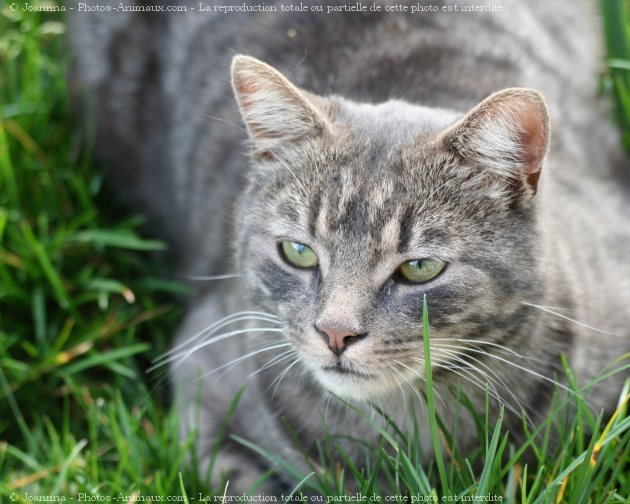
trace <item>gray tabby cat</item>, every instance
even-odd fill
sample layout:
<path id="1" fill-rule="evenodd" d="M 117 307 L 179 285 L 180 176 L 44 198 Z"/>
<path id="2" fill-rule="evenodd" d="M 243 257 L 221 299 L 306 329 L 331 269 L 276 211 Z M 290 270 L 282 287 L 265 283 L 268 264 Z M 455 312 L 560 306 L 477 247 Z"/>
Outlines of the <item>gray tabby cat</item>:
<path id="1" fill-rule="evenodd" d="M 462 388 L 481 409 L 487 386 L 496 412 L 503 402 L 516 426 L 523 412 L 536 422 L 545 414 L 560 371 L 560 356 L 564 354 L 584 385 L 612 360 L 630 350 L 630 178 L 615 134 L 595 95 L 602 56 L 599 27 L 592 2 L 512 1 L 504 1 L 497 12 L 419 14 L 279 12 L 228 14 L 219 12 L 78 14 L 71 20 L 79 79 L 91 91 L 97 120 L 99 153 L 112 169 L 119 192 L 152 217 L 152 232 L 170 239 L 186 277 L 234 273 L 239 277 L 197 283 L 169 361 L 185 433 L 200 429 L 200 460 L 208 461 L 219 426 L 240 387 L 246 388 L 228 430 L 300 466 L 304 465 L 284 424 L 290 424 L 308 450 L 323 433 L 322 415 L 330 432 L 377 442 L 378 434 L 329 392 L 370 411 L 369 400 L 380 406 L 403 428 L 410 428 L 412 409 L 419 417 L 420 431 L 428 429 L 418 390 L 424 371 L 421 312 L 424 297 L 428 303 L 435 388 L 441 397 L 437 412 L 450 421 L 456 408 L 451 389 Z M 240 444 L 228 440 L 222 444 L 212 477 L 228 476 L 232 493 L 244 492 L 269 466 Z M 592 407 L 612 409 L 624 378 L 619 374 L 593 387 Z M 474 427 L 459 428 L 463 447 L 472 442 Z M 239 113 L 246 127 L 250 156 L 246 159 Z M 431 2 L 441 8 L 459 2 Z M 344 447 L 356 456 L 357 445 Z"/>

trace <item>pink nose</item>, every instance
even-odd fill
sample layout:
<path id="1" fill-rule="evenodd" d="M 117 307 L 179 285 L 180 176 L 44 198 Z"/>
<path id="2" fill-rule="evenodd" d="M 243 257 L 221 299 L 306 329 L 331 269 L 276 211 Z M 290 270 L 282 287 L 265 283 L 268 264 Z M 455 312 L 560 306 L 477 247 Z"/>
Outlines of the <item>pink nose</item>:
<path id="1" fill-rule="evenodd" d="M 327 326 L 316 326 L 317 329 L 326 341 L 331 351 L 337 355 L 341 355 L 349 345 L 361 339 L 367 335 L 363 334 L 358 334 L 346 329 L 337 329 Z"/>

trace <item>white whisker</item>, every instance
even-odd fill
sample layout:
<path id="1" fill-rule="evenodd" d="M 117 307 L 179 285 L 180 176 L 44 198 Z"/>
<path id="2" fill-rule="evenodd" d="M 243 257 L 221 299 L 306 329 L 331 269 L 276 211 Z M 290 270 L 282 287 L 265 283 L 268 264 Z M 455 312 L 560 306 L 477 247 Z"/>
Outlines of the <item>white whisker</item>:
<path id="1" fill-rule="evenodd" d="M 238 322 L 249 321 L 268 322 L 272 324 L 281 324 L 280 320 L 274 315 L 262 312 L 238 312 L 218 320 L 178 345 L 165 352 L 154 360 L 153 363 L 156 364 L 164 360 L 169 356 L 188 346 L 192 342 L 201 338 L 208 338 L 221 329 L 227 326 Z"/>
<path id="2" fill-rule="evenodd" d="M 535 308 L 563 319 L 585 328 L 602 334 L 621 337 L 626 336 L 618 333 L 611 332 L 599 329 L 562 314 L 555 311 L 547 307 L 523 301 L 520 302 L 523 304 Z"/>
<path id="3" fill-rule="evenodd" d="M 417 397 L 421 406 L 425 403 L 424 402 L 420 393 L 417 386 L 413 383 L 409 383 L 407 380 L 396 378 L 396 381 L 399 387 L 404 398 L 407 398 L 404 392 L 403 385 L 410 386 L 411 389 Z M 397 376 L 404 378 L 404 376 L 400 370 L 396 368 L 393 364 L 388 364 L 388 366 Z"/>
<path id="4" fill-rule="evenodd" d="M 520 416 L 519 412 L 501 396 L 493 381 L 491 376 L 483 370 L 476 366 L 472 366 L 471 363 L 463 359 L 455 352 L 435 347 L 435 351 L 446 353 L 452 357 L 452 359 L 463 365 L 455 366 L 448 364 L 441 365 L 441 367 L 457 374 L 482 390 L 487 390 L 482 381 L 473 380 L 473 371 L 479 373 L 485 380 L 485 384 L 492 389 L 487 392 L 501 404 L 504 404 L 507 408 L 518 416 Z M 480 365 L 486 367 L 491 374 L 496 377 L 499 383 L 511 396 L 516 401 L 516 406 L 522 410 L 525 414 L 528 421 L 531 425 L 531 420 L 523 408 L 519 400 L 501 378 L 490 368 L 483 363 L 470 356 L 467 356 Z M 466 374 L 466 376 L 461 375 L 458 371 Z"/>
<path id="5" fill-rule="evenodd" d="M 476 379 L 473 373 L 461 367 L 453 366 L 442 366 L 460 377 L 483 391 L 486 392 L 497 401 L 497 403 L 504 405 L 509 410 L 516 415 L 520 417 L 520 413 L 510 404 L 502 399 L 502 398 L 491 382 L 487 381 L 485 384 Z"/>
<path id="6" fill-rule="evenodd" d="M 206 114 L 203 115 L 206 117 L 215 120 L 234 127 L 242 131 L 246 131 L 246 129 L 236 124 L 224 119 L 210 115 Z"/>
<path id="7" fill-rule="evenodd" d="M 463 348 L 470 352 L 477 353 L 481 354 L 493 359 L 498 360 L 532 375 L 549 382 L 559 387 L 568 392 L 572 392 L 570 389 L 559 382 L 537 372 L 529 368 L 522 366 L 500 356 L 496 355 L 480 350 L 469 348 Z"/>
<path id="8" fill-rule="evenodd" d="M 213 281 L 227 279 L 237 278 L 243 276 L 240 274 L 220 274 L 222 275 L 200 276 L 189 276 L 187 279 L 197 281 Z"/>
<path id="9" fill-rule="evenodd" d="M 471 345 L 482 345 L 491 346 L 498 349 L 522 359 L 532 360 L 537 362 L 541 362 L 541 360 L 533 357 L 523 355 L 519 353 L 513 349 L 503 345 L 491 341 L 477 340 L 463 338 L 431 338 L 431 342 L 440 342 L 444 341 L 450 343 L 454 342 L 463 343 Z M 483 350 L 476 346 L 472 346 L 481 352 Z"/>
<path id="10" fill-rule="evenodd" d="M 419 378 L 426 386 L 426 377 L 424 376 L 418 371 L 397 360 L 393 360 L 395 363 L 408 369 L 409 370 Z M 446 407 L 446 406 L 443 400 L 438 392 L 434 386 L 433 391 L 434 393 L 444 407 Z M 414 357 L 413 360 L 417 360 L 420 358 Z M 423 363 L 424 365 L 424 360 Z"/>
<path id="11" fill-rule="evenodd" d="M 227 325 L 245 320 L 251 320 L 266 321 L 272 323 L 280 323 L 279 319 L 275 316 L 268 313 L 256 311 L 242 311 L 223 317 L 206 328 L 200 331 L 185 341 L 165 352 L 160 356 L 152 361 L 153 363 L 157 362 L 185 347 L 194 341 L 204 336 L 209 336 L 214 332 Z"/>
<path id="12" fill-rule="evenodd" d="M 292 348 L 276 356 L 252 373 L 247 377 L 248 380 L 252 378 L 256 375 L 282 362 L 290 357 L 295 354 L 295 350 Z"/>
<path id="13" fill-rule="evenodd" d="M 399 376 L 400 372 L 393 364 L 389 363 L 387 363 L 388 368 L 394 373 L 394 380 L 399 389 L 400 389 L 402 398 L 406 403 L 406 395 L 402 387 L 402 382 L 396 377 Z"/>
<path id="14" fill-rule="evenodd" d="M 270 389 L 274 384 L 275 382 L 275 386 L 273 390 L 272 397 L 275 397 L 278 387 L 283 378 L 286 376 L 289 371 L 296 363 L 300 362 L 299 356 L 296 356 L 294 361 L 290 364 L 287 367 L 280 375 L 273 380 L 269 386 Z"/>
<path id="15" fill-rule="evenodd" d="M 481 373 L 485 377 L 492 383 L 493 376 L 496 380 L 496 381 L 512 398 L 515 402 L 517 407 L 524 413 L 528 422 L 532 424 L 531 418 L 529 416 L 526 409 L 522 404 L 518 397 L 514 393 L 511 387 L 510 388 L 498 373 L 485 363 L 471 355 L 467 354 L 465 356 L 473 362 L 471 363 L 460 357 L 461 354 L 437 346 L 435 350 L 452 356 L 471 369 Z M 480 368 L 477 366 L 481 366 L 488 371 L 486 372 Z M 502 402 L 506 404 L 508 403 L 501 397 Z M 495 388 L 495 390 L 500 397 L 499 391 Z M 474 363 L 476 365 L 470 365 Z"/>
<path id="16" fill-rule="evenodd" d="M 164 365 L 173 361 L 179 361 L 172 367 L 177 367 L 187 360 L 186 359 L 199 350 L 212 344 L 243 334 L 250 334 L 275 332 L 282 333 L 284 329 L 277 328 L 257 327 L 231 331 L 220 334 L 201 343 L 191 348 L 177 354 L 168 357 L 150 367 L 146 372 L 150 372 Z"/>
<path id="17" fill-rule="evenodd" d="M 211 375 L 221 370 L 228 368 L 230 369 L 241 362 L 247 359 L 264 352 L 290 346 L 289 342 L 264 347 L 260 349 L 248 353 L 224 364 L 198 377 L 201 379 Z"/>

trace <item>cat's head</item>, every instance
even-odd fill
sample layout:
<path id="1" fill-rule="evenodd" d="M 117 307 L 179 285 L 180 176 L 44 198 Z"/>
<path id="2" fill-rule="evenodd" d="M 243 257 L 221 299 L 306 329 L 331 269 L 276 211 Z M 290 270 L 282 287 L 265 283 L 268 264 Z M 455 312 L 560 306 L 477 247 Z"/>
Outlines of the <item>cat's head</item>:
<path id="1" fill-rule="evenodd" d="M 541 289 L 537 243 L 536 192 L 549 141 L 549 120 L 544 100 L 537 92 L 525 89 L 507 89 L 490 96 L 468 113 L 430 108 L 393 100 L 377 105 L 356 103 L 339 97 L 320 97 L 297 88 L 273 68 L 251 57 L 237 56 L 233 63 L 233 87 L 250 137 L 252 165 L 248 187 L 238 206 L 235 243 L 237 263 L 256 304 L 278 315 L 284 323 L 286 337 L 319 383 L 342 397 L 357 399 L 374 398 L 414 382 L 424 373 L 422 343 L 422 306 L 425 295 L 429 311 L 433 362 L 444 372 L 465 352 L 464 340 L 494 342 L 509 346 L 526 336 L 532 322 L 523 301 L 536 299 Z"/>

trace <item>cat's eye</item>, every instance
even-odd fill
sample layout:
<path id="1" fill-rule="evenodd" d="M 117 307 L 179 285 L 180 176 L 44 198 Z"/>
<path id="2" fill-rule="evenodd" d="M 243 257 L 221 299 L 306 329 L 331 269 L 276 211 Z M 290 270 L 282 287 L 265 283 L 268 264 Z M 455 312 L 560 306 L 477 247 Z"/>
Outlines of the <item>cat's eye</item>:
<path id="1" fill-rule="evenodd" d="M 398 272 L 405 280 L 415 283 L 421 283 L 426 282 L 434 278 L 442 272 L 446 265 L 444 262 L 432 259 L 420 259 L 406 262 L 399 267 Z"/>
<path id="2" fill-rule="evenodd" d="M 320 261 L 314 251 L 311 248 L 304 244 L 290 241 L 283 241 L 280 245 L 280 249 L 285 259 L 292 265 L 299 268 L 313 268 L 317 266 Z"/>

